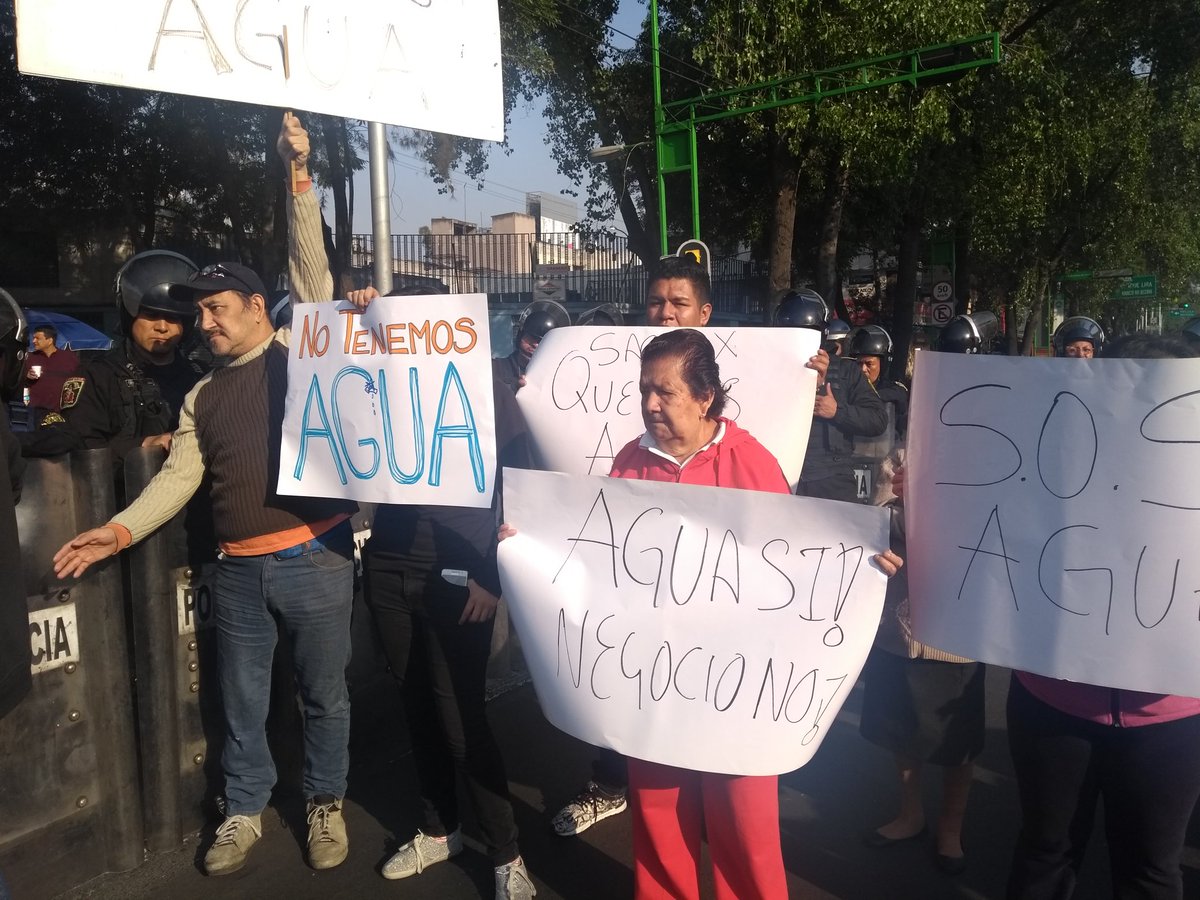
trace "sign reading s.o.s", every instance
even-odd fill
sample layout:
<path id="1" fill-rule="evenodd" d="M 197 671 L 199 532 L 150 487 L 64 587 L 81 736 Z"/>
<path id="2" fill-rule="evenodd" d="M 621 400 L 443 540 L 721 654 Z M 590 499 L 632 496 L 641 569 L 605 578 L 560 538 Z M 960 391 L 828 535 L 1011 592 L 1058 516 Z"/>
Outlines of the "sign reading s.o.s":
<path id="1" fill-rule="evenodd" d="M 79 661 L 79 641 L 75 603 L 68 603 L 29 612 L 29 621 L 31 656 L 31 673 L 36 674 Z"/>

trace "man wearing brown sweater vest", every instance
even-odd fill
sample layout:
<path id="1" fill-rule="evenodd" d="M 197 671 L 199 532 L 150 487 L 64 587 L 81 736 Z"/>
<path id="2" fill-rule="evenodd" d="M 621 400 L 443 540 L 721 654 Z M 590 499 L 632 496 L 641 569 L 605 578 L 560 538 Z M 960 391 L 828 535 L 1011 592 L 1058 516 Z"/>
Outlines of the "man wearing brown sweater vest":
<path id="1" fill-rule="evenodd" d="M 348 501 L 280 496 L 276 491 L 290 329 L 273 330 L 267 310 L 265 286 L 253 271 L 235 262 L 205 267 L 184 285 L 172 285 L 171 295 L 196 301 L 200 327 L 214 354 L 230 362 L 208 375 L 187 395 L 166 465 L 135 502 L 104 526 L 78 535 L 54 556 L 58 577 L 78 577 L 91 565 L 146 537 L 181 510 L 207 473 L 211 478 L 215 526 L 222 553 L 216 575 L 218 670 L 227 729 L 223 755 L 227 817 L 204 859 L 210 876 L 237 870 L 261 832 L 261 817 L 277 775 L 265 740 L 271 670 L 278 620 L 292 644 L 296 676 L 305 710 L 304 789 L 309 808 L 309 865 L 320 870 L 341 864 L 348 850 L 341 810 L 348 767 L 349 703 L 344 671 L 349 660 L 353 541 L 348 519 L 355 505 Z M 326 296 L 292 296 L 299 301 L 330 299 L 333 290 L 322 258 L 320 274 L 307 271 L 305 258 L 293 252 L 288 259 L 292 283 Z M 295 216 L 296 209 L 317 204 L 306 173 L 307 148 L 296 156 L 300 178 L 289 200 L 289 219 L 320 223 L 319 215 Z"/>

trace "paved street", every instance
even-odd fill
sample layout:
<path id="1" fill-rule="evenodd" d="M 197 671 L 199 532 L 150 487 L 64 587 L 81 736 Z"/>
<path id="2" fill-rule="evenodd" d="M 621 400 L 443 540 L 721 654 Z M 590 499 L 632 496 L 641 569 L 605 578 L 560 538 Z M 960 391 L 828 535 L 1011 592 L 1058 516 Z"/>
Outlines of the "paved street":
<path id="1" fill-rule="evenodd" d="M 879 850 L 864 848 L 858 835 L 888 819 L 896 796 L 889 756 L 860 738 L 856 730 L 861 691 L 856 689 L 812 764 L 784 779 L 781 796 L 783 840 L 791 898 L 854 900 L 929 900 L 933 898 L 1002 898 L 1008 858 L 1017 826 L 1017 804 L 1002 724 L 1008 673 L 999 669 L 988 673 L 988 744 L 978 768 L 964 837 L 970 866 L 964 875 L 950 879 L 933 868 L 931 845 L 917 843 Z M 407 839 L 418 824 L 411 762 L 398 721 L 356 722 L 347 813 L 351 838 L 351 856 L 339 869 L 315 874 L 303 862 L 304 821 L 301 802 L 291 797 L 264 816 L 265 833 L 245 870 L 219 881 L 202 876 L 198 863 L 209 834 L 176 852 L 159 854 L 133 872 L 106 876 L 66 896 L 99 900 L 151 898 L 210 900 L 214 897 L 319 897 L 492 898 L 492 870 L 477 841 L 460 857 L 401 884 L 383 881 L 377 871 L 400 838 Z M 532 686 L 525 683 L 491 701 L 491 715 L 506 756 L 524 853 L 542 900 L 604 900 L 631 895 L 630 816 L 622 815 L 605 821 L 577 839 L 559 839 L 549 830 L 547 811 L 553 811 L 581 785 L 587 774 L 588 749 L 550 726 L 540 714 Z M 1099 832 L 1088 858 L 1079 900 L 1110 896 Z M 1200 897 L 1200 819 L 1194 822 L 1185 861 L 1185 896 Z M 931 810 L 937 796 L 936 783 L 925 787 Z"/>

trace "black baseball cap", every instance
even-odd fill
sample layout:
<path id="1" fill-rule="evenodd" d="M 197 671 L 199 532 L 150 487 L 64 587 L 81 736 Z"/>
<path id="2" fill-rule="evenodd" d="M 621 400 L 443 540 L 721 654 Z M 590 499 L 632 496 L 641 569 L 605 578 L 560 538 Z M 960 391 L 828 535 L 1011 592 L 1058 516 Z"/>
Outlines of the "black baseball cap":
<path id="1" fill-rule="evenodd" d="M 231 290 L 249 294 L 258 294 L 267 299 L 268 292 L 258 275 L 248 267 L 236 262 L 224 262 L 206 266 L 193 274 L 186 283 L 170 284 L 169 295 L 172 299 L 194 301 L 209 295 Z"/>

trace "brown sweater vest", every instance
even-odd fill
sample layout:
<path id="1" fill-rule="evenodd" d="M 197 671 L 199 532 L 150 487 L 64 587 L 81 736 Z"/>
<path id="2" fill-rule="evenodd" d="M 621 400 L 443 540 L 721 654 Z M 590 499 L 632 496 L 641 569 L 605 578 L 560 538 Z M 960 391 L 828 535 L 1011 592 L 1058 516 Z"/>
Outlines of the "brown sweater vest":
<path id="1" fill-rule="evenodd" d="M 354 501 L 283 496 L 276 492 L 280 461 L 280 443 L 287 385 L 287 347 L 273 341 L 262 354 L 246 363 L 217 370 L 195 398 L 195 416 L 198 444 L 212 484 L 211 492 L 217 538 L 223 542 L 234 542 L 271 534 L 317 522 L 356 508 Z"/>

